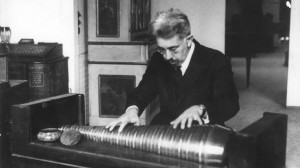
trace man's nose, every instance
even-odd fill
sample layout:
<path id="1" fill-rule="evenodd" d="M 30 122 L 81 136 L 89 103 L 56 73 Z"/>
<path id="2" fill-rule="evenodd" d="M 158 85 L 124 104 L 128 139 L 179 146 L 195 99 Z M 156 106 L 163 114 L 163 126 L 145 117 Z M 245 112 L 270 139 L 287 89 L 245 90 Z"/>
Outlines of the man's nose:
<path id="1" fill-rule="evenodd" d="M 166 50 L 165 57 L 166 60 L 169 60 L 173 58 L 173 54 L 168 50 Z"/>

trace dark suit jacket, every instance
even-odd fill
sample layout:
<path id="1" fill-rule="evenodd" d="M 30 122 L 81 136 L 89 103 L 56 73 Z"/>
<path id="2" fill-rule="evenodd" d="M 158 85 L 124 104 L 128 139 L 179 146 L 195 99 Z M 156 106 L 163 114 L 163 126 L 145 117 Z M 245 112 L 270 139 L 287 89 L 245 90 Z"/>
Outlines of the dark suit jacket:
<path id="1" fill-rule="evenodd" d="M 234 116 L 239 111 L 238 94 L 234 84 L 230 61 L 226 56 L 220 52 L 201 45 L 196 41 L 194 39 L 195 49 L 188 67 L 182 79 L 182 86 L 176 101 L 175 92 L 175 84 L 173 75 L 174 69 L 169 63 L 165 61 L 162 55 L 157 52 L 153 55 L 142 79 L 137 88 L 134 89 L 128 97 L 127 102 L 127 106 L 134 105 L 138 106 L 141 115 L 141 113 L 149 103 L 158 95 L 160 102 L 160 113 L 152 120 L 151 124 L 168 124 L 175 119 L 188 108 L 194 105 L 198 105 L 203 104 L 207 109 L 211 124 L 219 124 L 223 125 L 225 121 Z"/>

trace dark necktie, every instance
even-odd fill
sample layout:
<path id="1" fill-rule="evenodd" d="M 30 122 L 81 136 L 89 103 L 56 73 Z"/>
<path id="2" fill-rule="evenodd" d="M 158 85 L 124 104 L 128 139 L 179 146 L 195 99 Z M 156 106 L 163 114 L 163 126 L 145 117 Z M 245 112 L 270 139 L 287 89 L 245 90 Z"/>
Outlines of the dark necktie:
<path id="1" fill-rule="evenodd" d="M 182 72 L 180 68 L 182 67 L 180 66 L 176 68 L 175 69 L 174 77 L 176 81 L 179 81 L 182 77 Z"/>
<path id="2" fill-rule="evenodd" d="M 175 94 L 176 102 L 178 101 L 179 97 L 180 89 L 181 91 L 180 85 L 181 79 L 183 76 L 182 77 L 182 72 L 180 68 L 182 67 L 177 67 L 177 69 L 176 67 L 174 71 L 175 87 Z"/>

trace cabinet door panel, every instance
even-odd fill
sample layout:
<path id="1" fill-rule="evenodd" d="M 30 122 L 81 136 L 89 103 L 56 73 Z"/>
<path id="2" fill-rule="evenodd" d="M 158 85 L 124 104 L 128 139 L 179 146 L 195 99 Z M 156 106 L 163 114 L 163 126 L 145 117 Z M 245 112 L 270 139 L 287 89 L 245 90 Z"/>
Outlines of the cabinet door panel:
<path id="1" fill-rule="evenodd" d="M 19 80 L 27 80 L 27 67 L 25 63 L 19 63 L 9 62 L 8 67 L 8 75 L 10 80 L 14 79 Z"/>
<path id="2" fill-rule="evenodd" d="M 51 74 L 50 69 L 48 64 L 29 64 L 28 68 L 29 74 L 30 98 L 33 99 L 52 96 L 51 95 L 52 86 L 49 84 L 50 72 Z"/>

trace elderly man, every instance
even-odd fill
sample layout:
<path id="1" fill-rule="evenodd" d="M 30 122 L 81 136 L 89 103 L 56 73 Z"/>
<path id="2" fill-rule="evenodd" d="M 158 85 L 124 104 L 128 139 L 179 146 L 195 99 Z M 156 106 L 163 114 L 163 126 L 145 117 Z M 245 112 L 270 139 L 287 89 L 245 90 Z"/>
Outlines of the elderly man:
<path id="1" fill-rule="evenodd" d="M 175 129 L 179 124 L 182 129 L 196 123 L 201 125 L 206 124 L 215 124 L 224 125 L 224 122 L 234 116 L 239 111 L 238 95 L 234 83 L 230 60 L 220 52 L 203 46 L 196 41 L 191 34 L 189 21 L 187 16 L 179 10 L 170 10 L 159 13 L 156 18 L 151 24 L 151 30 L 156 39 L 158 50 L 152 57 L 145 73 L 137 88 L 132 91 L 128 97 L 126 106 L 127 108 L 124 114 L 105 127 L 113 130 L 115 126 L 119 125 L 119 131 L 120 133 L 127 124 L 141 125 L 139 116 L 148 104 L 158 95 L 160 103 L 160 113 L 156 115 L 150 124 L 168 125 L 171 124 Z"/>

